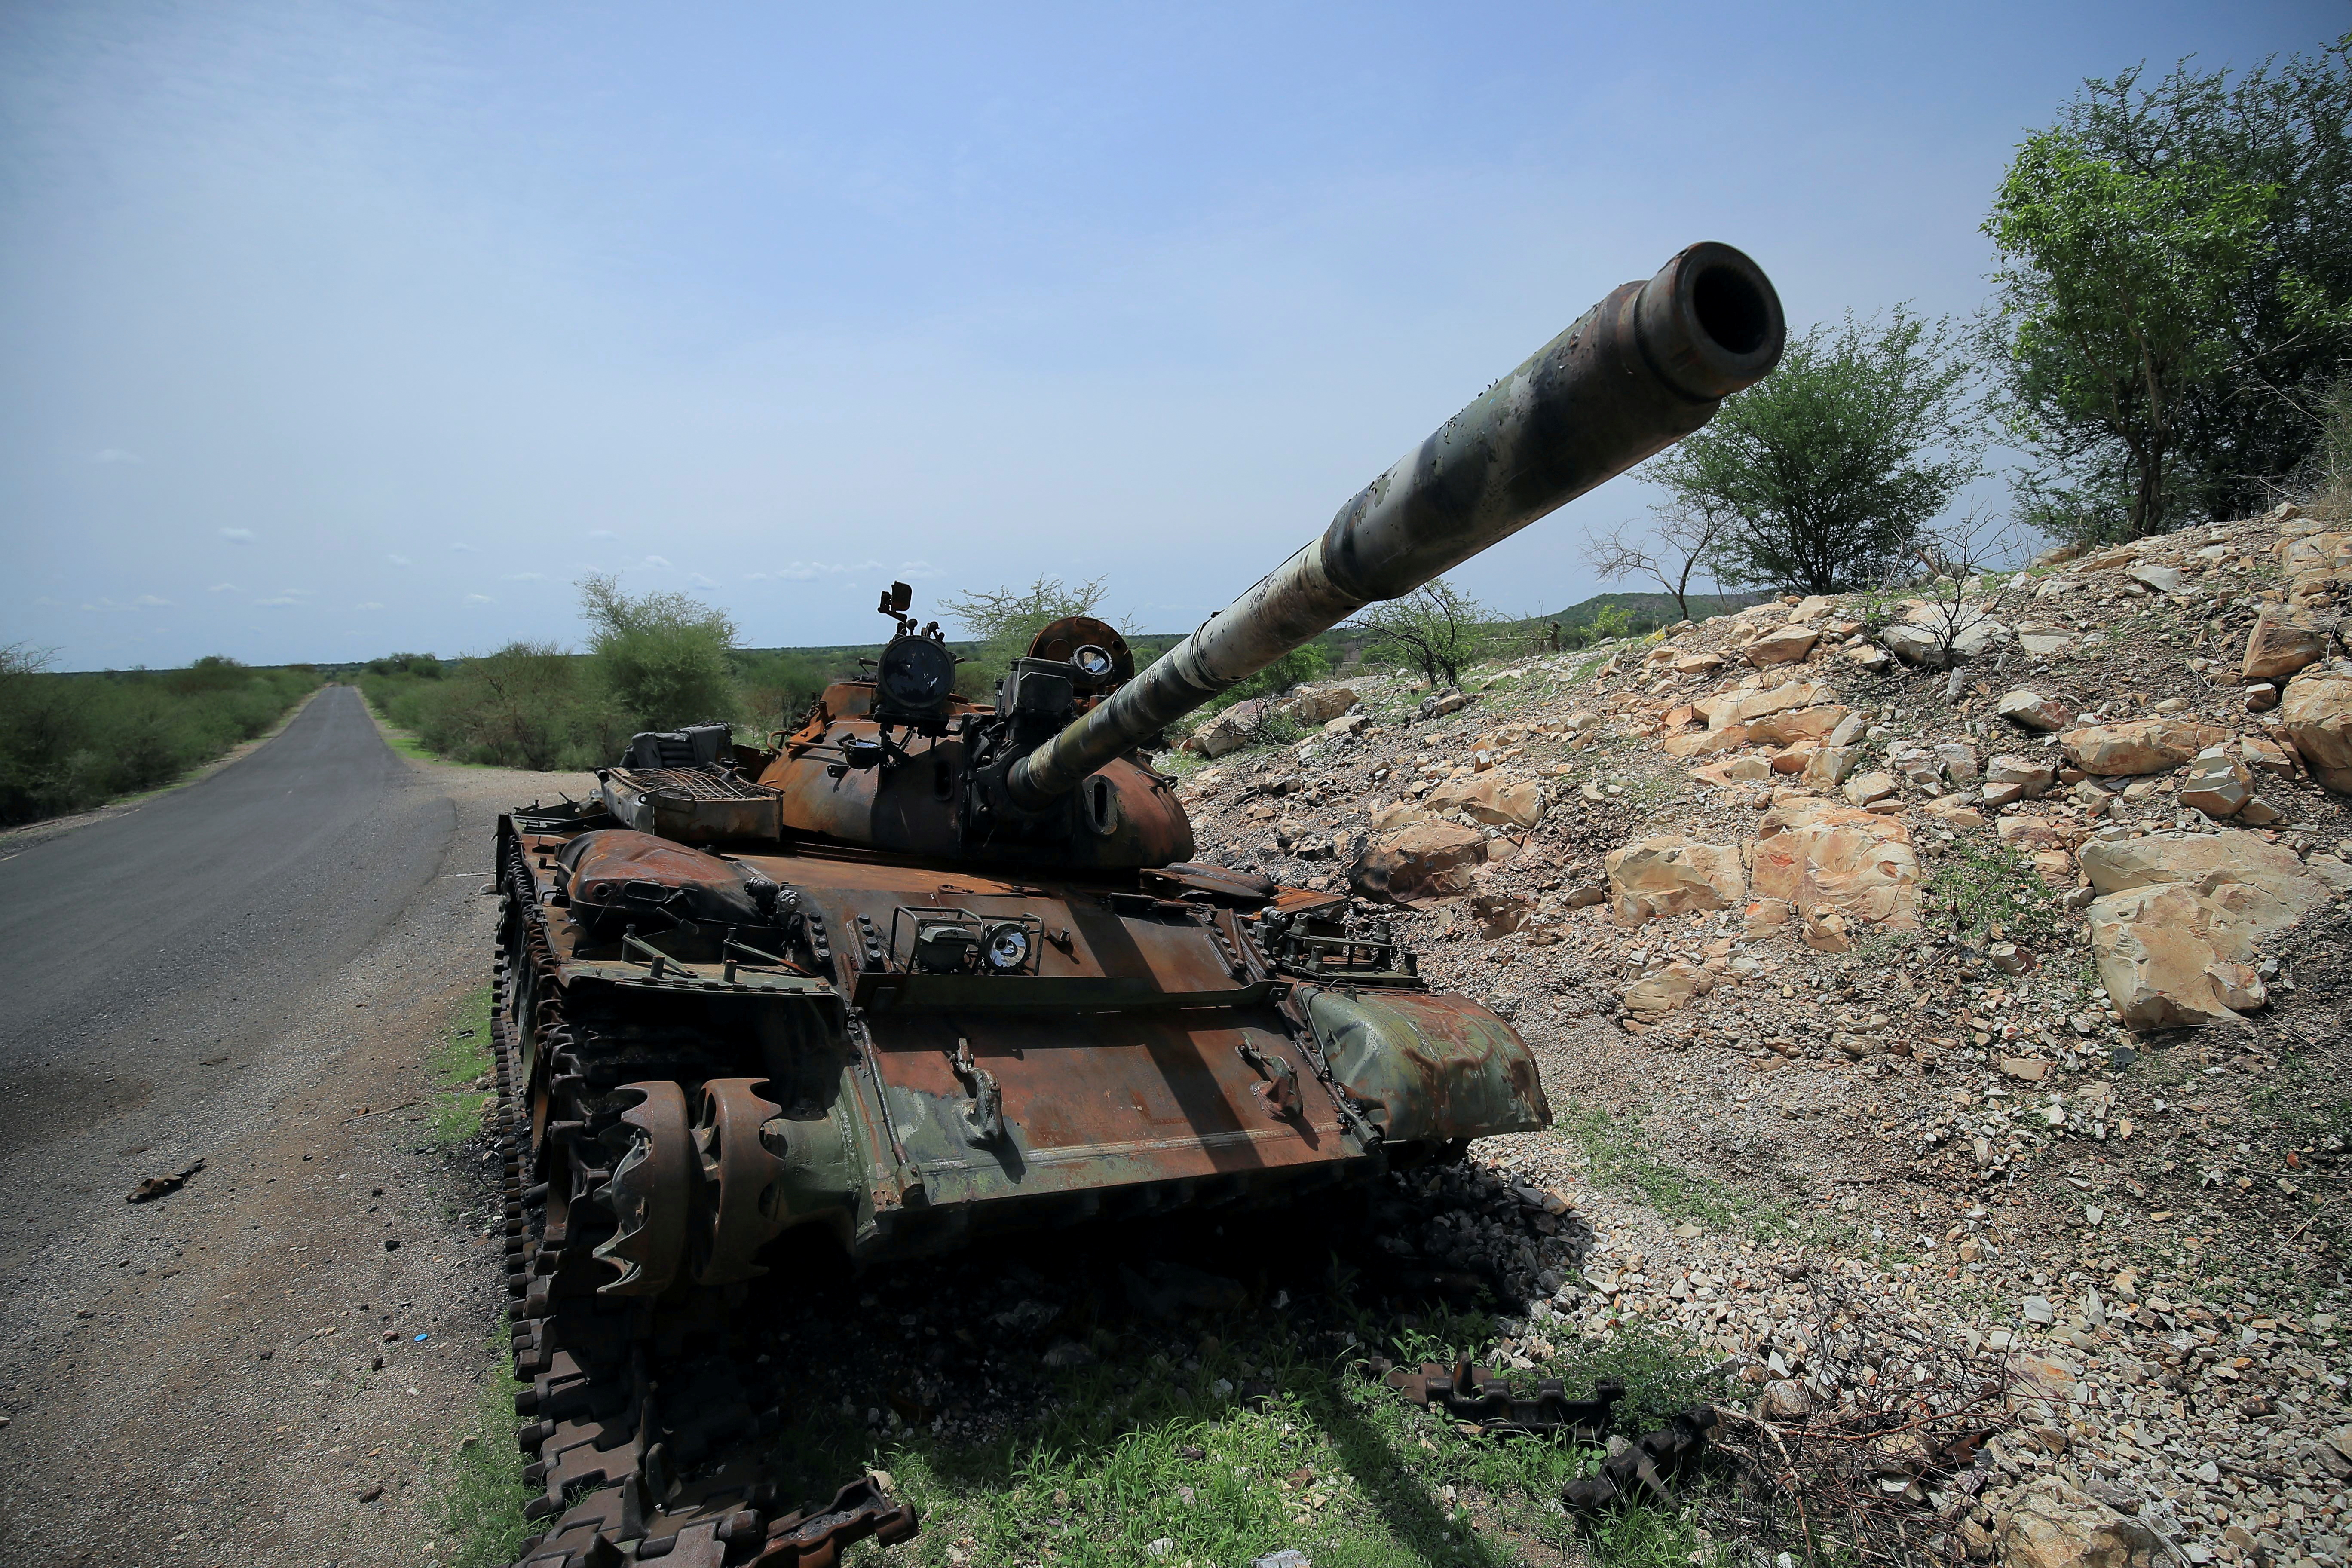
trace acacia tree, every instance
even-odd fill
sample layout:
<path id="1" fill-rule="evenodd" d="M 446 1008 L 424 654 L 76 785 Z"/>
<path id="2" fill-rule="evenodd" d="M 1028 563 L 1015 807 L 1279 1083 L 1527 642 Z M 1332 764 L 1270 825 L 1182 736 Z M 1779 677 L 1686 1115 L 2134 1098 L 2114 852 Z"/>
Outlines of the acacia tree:
<path id="1" fill-rule="evenodd" d="M 1490 642 L 1492 618 L 1480 603 L 1461 593 L 1441 576 L 1400 597 L 1367 605 L 1346 628 L 1367 636 L 1366 656 L 1392 655 L 1419 668 L 1433 684 L 1458 685 L 1461 670 L 1477 658 Z"/>
<path id="2" fill-rule="evenodd" d="M 1041 574 L 1026 586 L 979 591 L 942 600 L 942 607 L 961 625 L 968 636 L 984 646 L 974 663 L 982 673 L 1004 670 L 1013 659 L 1024 654 L 1038 632 L 1052 622 L 1067 616 L 1094 615 L 1105 594 L 1108 579 L 1099 577 L 1073 584 Z"/>
<path id="3" fill-rule="evenodd" d="M 1643 531 L 1625 524 L 1608 533 L 1590 536 L 1585 548 L 1586 560 L 1602 582 L 1631 576 L 1654 579 L 1676 602 L 1679 619 L 1690 619 L 1687 601 L 1694 579 L 1712 575 L 1714 555 L 1731 519 L 1720 506 L 1671 502 L 1654 507 L 1651 524 Z"/>
<path id="4" fill-rule="evenodd" d="M 1732 585 L 1830 594 L 1857 589 L 1888 577 L 1958 489 L 1980 473 L 1980 441 L 1969 393 L 1969 369 L 1948 322 L 1923 321 L 1898 305 L 1883 327 L 1876 320 L 1816 326 L 1789 343 L 1779 367 L 1765 380 L 1727 398 L 1711 422 L 1663 455 L 1648 471 L 1685 512 L 1722 520 L 1707 558 L 1715 577 Z"/>
<path id="5" fill-rule="evenodd" d="M 2227 327 L 2234 308 L 2269 254 L 2263 230 L 2273 191 L 2245 184 L 2213 164 L 2181 163 L 2143 174 L 2095 155 L 2070 132 L 2036 134 L 2020 148 L 1984 227 L 2004 257 L 1989 330 L 2000 348 L 2009 428 L 2039 461 L 2023 486 L 2026 520 L 2046 531 L 2089 537 L 2138 537 L 2161 530 L 2183 498 L 2182 476 L 2174 468 L 2187 395 L 2240 359 Z"/>
<path id="6" fill-rule="evenodd" d="M 2161 80 L 2145 86 L 2140 68 L 2093 80 L 2060 112 L 2056 126 L 2085 153 L 2141 180 L 2200 169 L 2248 190 L 2267 192 L 2244 272 L 2210 305 L 2209 331 L 2227 351 L 2174 389 L 2167 416 L 2171 449 L 2167 489 L 2214 517 L 2242 516 L 2260 508 L 2271 482 L 2301 468 L 2312 456 L 2326 395 L 2352 354 L 2352 32 L 2312 55 L 2269 60 L 2244 73 L 2191 71 L 2185 60 Z"/>

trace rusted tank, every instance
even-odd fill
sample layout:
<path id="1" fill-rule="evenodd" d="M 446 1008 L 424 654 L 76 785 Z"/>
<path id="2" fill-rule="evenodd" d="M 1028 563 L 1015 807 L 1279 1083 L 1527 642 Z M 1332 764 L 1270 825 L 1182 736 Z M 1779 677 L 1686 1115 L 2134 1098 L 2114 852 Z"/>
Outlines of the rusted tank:
<path id="1" fill-rule="evenodd" d="M 1721 398 L 1769 371 L 1785 335 L 1778 299 L 1759 268 L 1729 247 L 1702 244 L 1610 296 L 1361 490 L 1318 536 L 1141 674 L 1113 628 L 1081 617 L 1049 626 L 980 704 L 956 697 L 955 658 L 897 584 L 879 606 L 897 625 L 868 679 L 835 684 L 774 747 L 739 747 L 706 731 L 640 737 L 588 805 L 511 812 L 499 825 L 499 1039 L 510 1092 L 518 1369 L 551 1400 L 556 1370 L 595 1383 L 582 1356 L 617 1356 L 679 1315 L 723 1310 L 730 1289 L 764 1272 L 940 1250 L 989 1233 L 1210 1204 L 1311 1204 L 1317 1192 L 1551 1120 L 1531 1055 L 1507 1023 L 1472 999 L 1432 991 L 1384 926 L 1350 920 L 1346 899 L 1196 862 L 1190 823 L 1149 752 L 1170 722 L 1371 602 L 1404 594 L 1706 423 Z M 647 1477 L 642 1456 L 658 1446 L 643 1413 L 629 1428 L 543 1419 L 524 1433 L 547 1515 L 589 1487 L 526 1561 L 592 1561 L 598 1539 L 728 1517 L 747 1542 L 778 1527 L 751 1485 Z M 753 1560 L 719 1537 L 715 1563 Z"/>

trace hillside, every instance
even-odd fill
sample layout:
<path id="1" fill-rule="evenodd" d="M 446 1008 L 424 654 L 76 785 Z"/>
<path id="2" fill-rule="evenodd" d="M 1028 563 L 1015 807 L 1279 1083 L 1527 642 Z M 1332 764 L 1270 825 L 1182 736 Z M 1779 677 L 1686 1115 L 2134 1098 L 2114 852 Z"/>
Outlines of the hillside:
<path id="1" fill-rule="evenodd" d="M 1384 674 L 1302 691 L 1289 711 L 1308 735 L 1226 753 L 1174 760 L 1204 858 L 1356 894 L 1360 917 L 1391 919 L 1431 976 L 1511 1015 L 1538 1057 L 1557 1126 L 1474 1151 L 1495 1181 L 1565 1198 L 1576 1224 L 1542 1241 L 1543 1289 L 1496 1350 L 1520 1367 L 1645 1321 L 1738 1368 L 1751 1394 L 1744 1439 L 1790 1464 L 1797 1506 L 1887 1545 L 1946 1538 L 1972 1557 L 2056 1563 L 2172 1541 L 2195 1563 L 2343 1562 L 2352 1437 L 2345 1373 L 2352 1010 L 2346 896 L 2352 881 L 2352 665 L 2339 638 L 2352 537 L 2286 509 L 1903 600 L 1777 599 L 1684 631 L 1485 668 L 1451 693 Z M 1436 1265 L 1465 1242 L 1401 1237 Z"/>

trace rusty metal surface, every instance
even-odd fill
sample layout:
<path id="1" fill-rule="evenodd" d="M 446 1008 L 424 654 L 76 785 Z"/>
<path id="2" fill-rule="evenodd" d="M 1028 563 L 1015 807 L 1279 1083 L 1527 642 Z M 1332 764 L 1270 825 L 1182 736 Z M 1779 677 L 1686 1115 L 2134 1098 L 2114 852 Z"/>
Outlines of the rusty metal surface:
<path id="1" fill-rule="evenodd" d="M 1488 1368 L 1473 1364 L 1465 1359 L 1454 1364 L 1423 1363 L 1418 1368 L 1376 1367 L 1385 1384 L 1412 1403 L 1441 1410 L 1458 1420 L 1473 1423 L 1490 1432 L 1566 1433 L 1595 1440 L 1605 1430 L 1616 1403 L 1624 1395 L 1624 1384 L 1618 1379 L 1599 1379 L 1590 1398 L 1570 1400 L 1560 1379 L 1540 1379 L 1532 1396 L 1521 1397 L 1512 1391 L 1507 1381 Z"/>
<path id="2" fill-rule="evenodd" d="M 751 838 L 773 840 L 781 831 L 781 795 L 721 768 L 614 768 L 599 771 L 600 795 L 618 821 L 637 831 L 684 843 L 703 844 Z"/>
<path id="3" fill-rule="evenodd" d="M 1700 244 L 1680 253 L 1646 283 L 1625 284 L 1465 407 L 1352 499 L 1325 530 L 1139 676 L 1013 766 L 1007 784 L 1015 801 L 1035 809 L 1182 716 L 1373 602 L 1403 595 L 1704 425 L 1724 396 L 1763 377 L 1778 362 L 1786 332 L 1772 284 L 1749 258 L 1727 245 Z"/>

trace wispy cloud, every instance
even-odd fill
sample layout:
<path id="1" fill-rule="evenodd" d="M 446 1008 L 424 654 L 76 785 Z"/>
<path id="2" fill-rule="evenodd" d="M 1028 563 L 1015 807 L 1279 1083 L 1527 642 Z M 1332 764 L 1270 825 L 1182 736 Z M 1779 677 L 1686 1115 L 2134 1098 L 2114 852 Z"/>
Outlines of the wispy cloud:
<path id="1" fill-rule="evenodd" d="M 841 575 L 853 573 L 879 572 L 886 570 L 882 563 L 874 560 L 854 563 L 792 562 L 775 570 L 772 574 L 776 578 L 792 581 L 806 581 L 820 577 Z"/>
<path id="2" fill-rule="evenodd" d="M 232 583 L 224 582 L 212 584 L 206 591 L 213 594 L 241 592 L 239 586 Z"/>
<path id="3" fill-rule="evenodd" d="M 592 529 L 587 531 L 586 537 L 593 539 L 608 540 L 617 539 L 619 536 L 616 531 L 610 529 Z"/>
<path id="4" fill-rule="evenodd" d="M 451 543 L 448 548 L 454 552 L 473 552 L 474 547 L 469 543 L 460 542 Z"/>
<path id="5" fill-rule="evenodd" d="M 672 563 L 663 556 L 656 554 L 650 554 L 645 557 L 641 564 L 647 567 L 668 569 L 672 567 Z"/>
<path id="6" fill-rule="evenodd" d="M 506 574 L 502 580 L 512 582 L 535 582 L 544 580 L 543 575 L 536 572 L 523 572 Z"/>
<path id="7" fill-rule="evenodd" d="M 901 563 L 897 569 L 896 575 L 898 579 L 911 583 L 939 577 L 944 574 L 941 569 L 926 561 L 918 560 Z"/>
<path id="8" fill-rule="evenodd" d="M 492 597 L 482 594 L 467 594 L 461 602 L 467 605 L 488 605 L 496 602 Z"/>
<path id="9" fill-rule="evenodd" d="M 354 611 L 379 611 L 383 609 L 387 606 L 380 603 L 371 601 L 356 604 L 350 607 Z"/>
<path id="10" fill-rule="evenodd" d="M 395 566 L 404 567 L 413 564 L 411 559 L 401 554 L 394 553 L 384 557 L 387 563 Z"/>
<path id="11" fill-rule="evenodd" d="M 171 606 L 173 602 L 164 598 L 152 595 L 144 595 L 135 601 L 136 605 L 146 607 L 163 607 Z"/>
<path id="12" fill-rule="evenodd" d="M 715 580 L 699 573 L 690 573 L 688 579 L 691 584 L 705 588 L 713 588 L 719 585 Z"/>
<path id="13" fill-rule="evenodd" d="M 300 598 L 289 595 L 280 595 L 257 600 L 252 602 L 256 607 L 276 607 L 299 606 L 304 603 Z"/>
<path id="14" fill-rule="evenodd" d="M 136 453 L 122 448 L 108 447 L 92 454 L 91 461 L 103 465 L 143 465 L 145 460 Z"/>
<path id="15" fill-rule="evenodd" d="M 232 542 L 249 544 L 256 542 L 257 535 L 252 530 L 242 528 L 221 528 L 219 531 L 220 536 Z"/>

